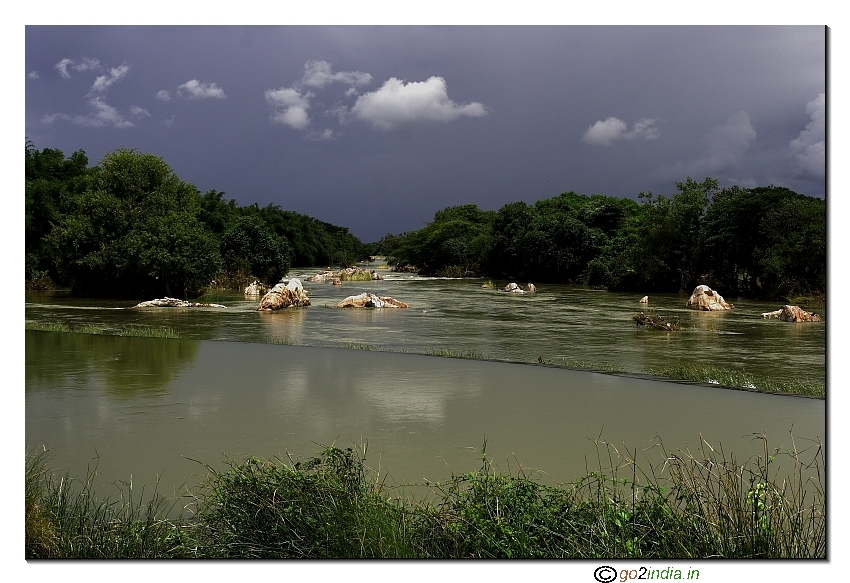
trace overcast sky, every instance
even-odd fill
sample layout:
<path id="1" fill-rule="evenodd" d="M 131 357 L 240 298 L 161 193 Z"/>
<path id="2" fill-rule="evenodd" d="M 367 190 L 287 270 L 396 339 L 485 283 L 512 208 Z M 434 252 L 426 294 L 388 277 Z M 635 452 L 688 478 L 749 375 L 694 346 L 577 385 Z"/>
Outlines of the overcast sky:
<path id="1" fill-rule="evenodd" d="M 678 180 L 716 177 L 722 186 L 782 185 L 809 196 L 825 196 L 826 32 L 822 26 L 710 27 L 568 27 L 245 27 L 139 27 L 27 26 L 25 34 L 25 133 L 39 149 L 84 150 L 93 165 L 106 153 L 122 146 L 162 156 L 180 176 L 204 192 L 215 188 L 242 204 L 273 204 L 346 227 L 365 242 L 424 226 L 439 209 L 468 202 L 491 210 L 517 200 L 531 202 L 567 191 L 635 198 L 642 190 L 671 195 Z"/>

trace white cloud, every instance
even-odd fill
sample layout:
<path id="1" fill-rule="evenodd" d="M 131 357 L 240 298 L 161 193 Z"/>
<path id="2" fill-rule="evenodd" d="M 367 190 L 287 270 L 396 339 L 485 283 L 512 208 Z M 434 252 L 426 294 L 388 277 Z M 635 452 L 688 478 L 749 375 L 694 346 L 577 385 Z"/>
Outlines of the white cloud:
<path id="1" fill-rule="evenodd" d="M 70 78 L 69 67 L 74 70 L 80 72 L 91 70 L 98 70 L 102 68 L 98 60 L 84 57 L 81 62 L 75 62 L 72 60 L 67 58 L 63 59 L 54 66 L 63 78 Z"/>
<path id="2" fill-rule="evenodd" d="M 119 113 L 117 109 L 105 103 L 101 97 L 97 97 L 89 100 L 89 105 L 93 108 L 94 113 L 84 116 L 72 116 L 65 114 L 57 114 L 45 115 L 42 121 L 45 123 L 51 123 L 58 118 L 65 120 L 78 125 L 99 127 L 104 126 L 113 126 L 119 128 L 124 128 L 133 127 L 134 125 L 131 121 L 127 120 Z"/>
<path id="3" fill-rule="evenodd" d="M 358 119 L 372 123 L 375 128 L 387 130 L 407 124 L 430 121 L 448 122 L 463 116 L 480 117 L 488 113 L 481 103 L 475 102 L 459 105 L 448 98 L 446 82 L 442 77 L 434 76 L 423 82 L 414 82 L 406 83 L 394 77 L 385 82 L 383 86 L 376 91 L 367 93 L 359 97 L 350 112 Z"/>
<path id="4" fill-rule="evenodd" d="M 332 129 L 326 129 L 321 132 L 311 132 L 307 134 L 307 138 L 316 141 L 323 141 L 336 140 L 337 136 Z"/>
<path id="5" fill-rule="evenodd" d="M 176 117 L 177 116 L 173 115 L 168 119 L 163 121 L 162 123 L 167 127 L 169 127 L 174 124 Z"/>
<path id="6" fill-rule="evenodd" d="M 28 75 L 28 78 L 35 79 L 40 79 L 40 76 L 36 70 L 32 70 Z"/>
<path id="7" fill-rule="evenodd" d="M 627 124 L 618 118 L 614 117 L 610 117 L 603 121 L 598 121 L 589 127 L 582 138 L 582 140 L 589 144 L 606 146 L 618 139 L 622 139 L 622 135 L 627 131 Z"/>
<path id="8" fill-rule="evenodd" d="M 123 63 L 121 66 L 109 69 L 108 74 L 97 77 L 89 93 L 103 93 L 112 85 L 123 79 L 129 71 L 129 66 Z"/>
<path id="9" fill-rule="evenodd" d="M 70 78 L 70 74 L 67 71 L 67 67 L 74 63 L 69 59 L 65 58 L 55 65 L 55 67 L 59 72 L 62 77 L 66 78 Z"/>
<path id="10" fill-rule="evenodd" d="M 331 64 L 326 61 L 310 61 L 304 64 L 305 72 L 301 81 L 302 86 L 321 88 L 331 83 L 338 82 L 350 85 L 364 85 L 371 82 L 372 76 L 368 73 L 360 71 L 343 71 L 335 73 L 331 73 Z"/>
<path id="11" fill-rule="evenodd" d="M 628 132 L 628 125 L 624 121 L 612 116 L 603 121 L 598 121 L 587 129 L 582 138 L 584 142 L 592 145 L 609 146 L 616 140 L 630 140 L 638 138 L 649 140 L 659 138 L 660 132 L 655 125 L 657 118 L 641 118 L 634 125 L 632 130 Z"/>
<path id="12" fill-rule="evenodd" d="M 158 91 L 155 95 L 156 99 L 163 101 L 167 101 L 171 99 L 171 95 L 169 91 L 163 89 L 163 90 Z"/>
<path id="13" fill-rule="evenodd" d="M 224 99 L 225 95 L 222 89 L 215 83 L 209 83 L 203 82 L 193 79 L 179 86 L 177 92 L 180 97 L 191 99 L 215 98 Z"/>
<path id="14" fill-rule="evenodd" d="M 151 117 L 151 114 L 145 109 L 138 106 L 133 105 L 130 109 L 131 114 L 138 118 L 145 117 Z"/>
<path id="15" fill-rule="evenodd" d="M 799 171 L 817 177 L 824 177 L 826 164 L 825 159 L 825 94 L 821 93 L 806 105 L 806 113 L 810 115 L 811 120 L 801 132 L 798 137 L 789 143 L 795 156 Z"/>
<path id="16" fill-rule="evenodd" d="M 291 88 L 279 88 L 281 89 L 267 90 L 265 93 L 266 100 L 271 105 L 273 110 L 271 118 L 274 123 L 282 123 L 290 126 L 298 130 L 304 130 L 310 123 L 310 119 L 307 111 L 310 107 L 309 99 L 313 97 L 313 93 L 309 92 L 303 95 L 296 90 Z"/>

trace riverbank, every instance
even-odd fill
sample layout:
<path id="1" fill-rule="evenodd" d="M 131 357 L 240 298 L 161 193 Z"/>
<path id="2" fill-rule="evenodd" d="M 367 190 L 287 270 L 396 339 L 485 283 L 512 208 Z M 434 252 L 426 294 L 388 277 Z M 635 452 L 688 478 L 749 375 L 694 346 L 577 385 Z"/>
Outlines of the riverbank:
<path id="1" fill-rule="evenodd" d="M 427 482 L 431 495 L 416 500 L 404 495 L 404 487 L 387 487 L 384 475 L 366 465 L 367 446 L 343 449 L 331 447 L 306 460 L 245 458 L 220 472 L 207 465 L 208 479 L 177 502 L 161 498 L 144 503 L 129 483 L 118 484 L 119 497 L 101 498 L 93 490 L 93 475 L 77 480 L 51 473 L 47 451 L 32 453 L 26 459 L 26 558 L 675 558 L 826 558 L 824 450 L 818 443 L 803 450 L 771 451 L 765 439 L 763 454 L 741 461 L 704 443 L 696 456 L 671 453 L 661 466 L 640 465 L 629 452 L 597 440 L 597 467 L 575 482 L 548 487 L 520 472 L 499 473 L 484 452 L 478 471 L 451 475 L 446 482 Z M 190 518 L 167 519 L 168 505 L 186 503 Z"/>

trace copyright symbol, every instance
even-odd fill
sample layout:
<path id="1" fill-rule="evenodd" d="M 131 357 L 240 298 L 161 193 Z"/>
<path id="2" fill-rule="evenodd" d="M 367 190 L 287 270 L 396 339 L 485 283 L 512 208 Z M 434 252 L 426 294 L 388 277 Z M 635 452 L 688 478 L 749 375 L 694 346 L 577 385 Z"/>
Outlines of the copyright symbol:
<path id="1" fill-rule="evenodd" d="M 613 567 L 607 566 L 602 566 L 597 568 L 594 572 L 594 577 L 598 582 L 603 583 L 609 583 L 615 580 L 617 576 L 617 571 Z"/>

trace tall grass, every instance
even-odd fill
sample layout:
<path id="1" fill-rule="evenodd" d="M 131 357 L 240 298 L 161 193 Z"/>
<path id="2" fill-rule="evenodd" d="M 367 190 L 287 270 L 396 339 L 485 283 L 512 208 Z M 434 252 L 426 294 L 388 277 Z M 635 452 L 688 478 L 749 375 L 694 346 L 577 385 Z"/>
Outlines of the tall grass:
<path id="1" fill-rule="evenodd" d="M 698 453 L 667 452 L 660 443 L 660 462 L 638 464 L 637 455 L 596 439 L 598 468 L 575 482 L 558 486 L 547 486 L 522 473 L 499 473 L 484 452 L 480 470 L 451 476 L 447 483 L 430 483 L 432 495 L 419 500 L 401 496 L 386 485 L 381 475 L 366 465 L 366 447 L 324 449 L 317 456 L 302 461 L 250 458 L 241 463 L 229 462 L 224 472 L 206 465 L 209 480 L 195 492 L 197 513 L 192 521 L 172 522 L 160 518 L 158 502 L 143 504 L 128 495 L 115 503 L 95 499 L 89 478 L 78 489 L 68 488 L 68 477 L 57 480 L 44 471 L 43 456 L 27 457 L 26 545 L 28 557 L 113 557 L 292 558 L 711 558 L 825 558 L 826 548 L 823 447 L 816 443 L 800 450 L 793 438 L 787 451 L 770 450 L 765 436 L 755 436 L 763 441 L 763 453 L 742 462 L 702 440 Z"/>
<path id="2" fill-rule="evenodd" d="M 30 558 L 159 558 L 188 556 L 185 533 L 186 529 L 164 518 L 169 509 L 166 500 L 156 495 L 148 502 L 142 502 L 143 492 L 136 494 L 131 482 L 119 483 L 119 495 L 114 499 L 97 497 L 91 488 L 97 471 L 91 471 L 83 482 L 66 475 L 58 478 L 46 468 L 47 453 L 43 450 L 27 456 L 25 470 L 25 557 Z"/>

